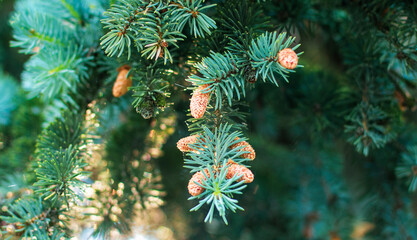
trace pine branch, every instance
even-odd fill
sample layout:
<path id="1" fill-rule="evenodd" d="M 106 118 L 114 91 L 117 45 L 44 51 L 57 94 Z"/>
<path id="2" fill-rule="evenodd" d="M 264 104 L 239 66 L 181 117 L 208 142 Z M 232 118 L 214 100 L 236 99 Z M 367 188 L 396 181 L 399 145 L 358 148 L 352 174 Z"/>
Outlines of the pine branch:
<path id="1" fill-rule="evenodd" d="M 380 109 L 369 104 L 365 102 L 363 102 L 357 106 L 346 119 L 348 122 L 345 126 L 345 132 L 354 134 L 348 138 L 348 141 L 353 144 L 358 152 L 362 152 L 366 157 L 369 153 L 370 149 L 375 148 L 380 148 L 390 141 L 395 137 L 395 133 L 391 131 L 387 123 L 389 119 L 385 112 Z"/>
<path id="2" fill-rule="evenodd" d="M 118 57 L 120 57 L 123 52 L 125 47 L 127 47 L 128 53 L 128 58 L 130 58 L 131 54 L 130 46 L 132 41 L 135 37 L 135 32 L 132 28 L 132 22 L 136 21 L 138 15 L 146 13 L 152 5 L 145 7 L 143 1 L 133 1 L 121 0 L 121 4 L 116 4 L 112 5 L 110 9 L 105 13 L 106 18 L 102 20 L 105 29 L 111 29 L 100 39 L 102 43 L 100 43 L 108 56 L 114 56 L 118 52 Z"/>
<path id="3" fill-rule="evenodd" d="M 60 239 L 64 237 L 64 233 L 59 231 L 55 229 L 50 237 L 48 237 L 49 233 L 46 231 L 49 227 L 50 220 L 49 216 L 51 209 L 45 209 L 42 203 L 42 199 L 21 199 L 16 202 L 10 206 L 7 212 L 10 216 L 1 216 L 0 218 L 7 223 L 7 224 L 1 232 L 3 234 L 10 237 L 15 234 L 19 235 L 23 238 L 50 239 Z"/>
<path id="4" fill-rule="evenodd" d="M 49 199 L 54 203 L 61 199 L 69 206 L 69 202 L 78 197 L 74 189 L 83 185 L 83 183 L 80 179 L 81 175 L 86 175 L 86 172 L 81 169 L 87 165 L 79 156 L 80 154 L 77 149 L 70 145 L 67 149 L 54 152 L 47 154 L 43 154 L 38 157 L 38 166 L 36 170 L 37 182 L 33 185 L 40 188 L 37 191 L 45 201 Z"/>
<path id="5" fill-rule="evenodd" d="M 70 201 L 73 201 L 77 196 L 73 189 L 82 186 L 81 176 L 87 173 L 83 169 L 86 165 L 83 159 L 82 150 L 82 146 L 85 145 L 84 137 L 85 130 L 83 126 L 82 116 L 77 115 L 69 112 L 64 112 L 61 117 L 52 122 L 45 130 L 43 134 L 38 140 L 36 154 L 38 161 L 38 165 L 35 170 L 37 178 L 34 186 L 40 187 L 36 191 L 41 195 L 44 200 L 51 199 L 54 204 L 62 200 L 68 205 Z"/>
<path id="6" fill-rule="evenodd" d="M 62 25 L 62 21 L 52 16 L 38 13 L 32 13 L 28 10 L 21 12 L 17 12 L 11 17 L 10 23 L 14 30 L 14 39 L 11 43 L 11 47 L 18 47 L 22 48 L 21 52 L 28 54 L 37 52 L 45 46 L 52 45 L 56 45 L 63 46 L 67 44 L 69 40 L 75 38 L 74 33 L 68 26 Z"/>
<path id="7" fill-rule="evenodd" d="M 216 26 L 214 21 L 206 15 L 200 12 L 214 5 L 205 6 L 201 6 L 202 0 L 195 0 L 184 2 L 180 1 L 148 3 L 141 1 L 121 0 L 122 5 L 114 5 L 105 13 L 107 18 L 103 20 L 104 28 L 111 29 L 101 39 L 101 44 L 103 48 L 108 56 L 113 56 L 117 53 L 119 58 L 124 52 L 125 46 L 127 49 L 127 56 L 129 60 L 131 56 L 131 44 L 134 40 L 137 50 L 142 52 L 142 56 L 147 55 L 147 58 L 156 59 L 163 58 L 165 65 L 168 59 L 172 64 L 172 57 L 168 49 L 169 44 L 178 47 L 176 42 L 182 40 L 186 36 L 181 33 L 186 23 L 190 23 L 190 31 L 196 36 L 204 36 L 204 32 L 210 33 L 210 28 L 215 28 Z"/>
<path id="8" fill-rule="evenodd" d="M 233 103 L 233 107 L 225 105 L 220 110 L 216 110 L 210 105 L 208 106 L 205 114 L 203 118 L 198 119 L 190 117 L 186 122 L 190 134 L 195 134 L 204 132 L 201 126 L 205 126 L 209 129 L 214 129 L 222 124 L 229 124 L 232 128 L 232 129 L 241 131 L 247 128 L 246 118 L 249 114 L 245 112 L 242 108 L 246 108 L 247 106 L 241 103 Z M 189 113 L 187 116 L 191 116 Z"/>
<path id="9" fill-rule="evenodd" d="M 69 44 L 69 46 L 64 48 L 57 48 L 49 47 L 45 48 L 38 54 L 33 56 L 25 65 L 26 70 L 22 76 L 24 83 L 24 88 L 30 91 L 29 97 L 35 97 L 42 93 L 44 98 L 47 100 L 51 100 L 60 95 L 65 95 L 75 90 L 76 84 L 88 78 L 87 67 L 92 58 L 86 56 L 86 52 L 80 47 Z"/>
<path id="10" fill-rule="evenodd" d="M 267 33 L 263 34 L 255 40 L 256 39 L 252 40 L 252 45 L 251 45 L 249 54 L 251 58 L 251 63 L 252 67 L 256 70 L 256 79 L 259 75 L 265 83 L 266 79 L 278 86 L 278 84 L 273 73 L 277 73 L 288 82 L 286 74 L 294 71 L 286 68 L 279 63 L 278 64 L 279 57 L 278 55 L 281 50 L 291 47 L 290 46 L 294 41 L 295 37 L 289 37 L 285 42 L 286 33 L 282 33 L 278 35 L 275 31 L 274 33 Z M 292 50 L 295 50 L 301 45 L 299 44 L 292 48 Z M 302 67 L 302 65 L 297 65 L 297 67 Z M 297 54 L 298 57 L 302 52 Z"/>
<path id="11" fill-rule="evenodd" d="M 245 96 L 244 79 L 238 74 L 239 70 L 237 66 L 236 60 L 232 54 L 228 53 L 222 54 L 211 52 L 209 57 L 204 58 L 200 63 L 196 63 L 195 66 L 203 77 L 196 75 L 192 75 L 186 80 L 197 86 L 208 86 L 201 93 L 209 93 L 214 92 L 216 95 L 216 100 L 215 109 L 221 109 L 222 105 L 222 97 L 226 97 L 230 106 L 235 93 L 239 101 L 241 93 Z"/>
<path id="12" fill-rule="evenodd" d="M 61 4 L 66 8 L 71 15 L 73 17 L 80 23 L 84 22 L 83 21 L 82 17 L 78 11 L 76 10 L 75 5 L 76 4 L 80 4 L 79 2 L 71 0 L 60 0 Z"/>
<path id="13" fill-rule="evenodd" d="M 167 99 L 171 94 L 167 91 L 170 86 L 168 81 L 164 80 L 167 76 L 162 71 L 162 69 L 156 69 L 150 66 L 144 72 L 138 73 L 135 79 L 139 83 L 135 86 L 130 88 L 133 92 L 132 96 L 134 97 L 132 104 L 136 111 L 141 113 L 142 117 L 146 119 L 155 116 L 159 111 L 163 111 L 165 107 L 168 107 Z"/>
<path id="14" fill-rule="evenodd" d="M 140 21 L 143 22 L 144 26 L 141 30 L 142 32 L 141 36 L 137 39 L 144 48 L 141 56 L 147 55 L 147 59 L 155 59 L 155 61 L 159 58 L 163 58 L 165 65 L 168 59 L 172 64 L 172 57 L 168 49 L 168 46 L 173 45 L 178 48 L 179 47 L 175 42 L 182 40 L 185 36 L 176 30 L 172 30 L 172 22 L 166 17 L 162 16 L 161 12 L 165 9 L 163 7 L 158 11 L 151 12 L 145 14 L 144 17 L 140 18 Z"/>
<path id="15" fill-rule="evenodd" d="M 237 203 L 238 201 L 231 197 L 235 194 L 242 194 L 241 190 L 247 186 L 243 183 L 248 183 L 253 181 L 253 174 L 243 164 L 247 160 L 248 154 L 255 154 L 248 150 L 248 143 L 244 141 L 239 132 L 231 132 L 231 126 L 223 123 L 212 131 L 203 125 L 204 132 L 181 140 L 177 143 L 177 147 L 188 154 L 184 161 L 184 167 L 191 169 L 190 172 L 194 174 L 189 183 L 188 187 L 189 191 L 192 196 L 188 200 L 201 199 L 198 205 L 190 210 L 195 212 L 205 204 L 211 205 L 204 222 L 211 222 L 213 218 L 215 208 L 223 220 L 227 225 L 226 210 L 236 211 L 236 209 L 243 210 Z M 252 178 L 247 178 L 250 174 Z"/>
<path id="16" fill-rule="evenodd" d="M 201 6 L 204 0 L 185 0 L 181 1 L 177 0 L 168 4 L 177 8 L 171 12 L 172 17 L 172 21 L 177 22 L 175 30 L 182 32 L 186 24 L 188 24 L 190 28 L 190 34 L 194 35 L 195 38 L 200 37 L 205 37 L 205 34 L 211 35 L 211 28 L 216 29 L 216 22 L 201 11 L 211 8 L 215 6 L 215 4 L 205 6 Z"/>
<path id="17" fill-rule="evenodd" d="M 204 193 L 197 196 L 190 197 L 189 200 L 200 199 L 199 204 L 192 208 L 190 211 L 197 211 L 205 204 L 209 205 L 210 208 L 204 220 L 206 222 L 212 222 L 215 208 L 218 212 L 219 215 L 227 225 L 228 223 L 226 216 L 226 211 L 230 210 L 235 213 L 237 209 L 238 210 L 245 210 L 237 204 L 238 202 L 237 200 L 232 198 L 233 195 L 238 194 L 242 194 L 241 190 L 243 190 L 246 186 L 242 180 L 237 183 L 233 183 L 241 177 L 241 175 L 234 175 L 231 179 L 226 179 L 227 167 L 223 167 L 219 170 L 220 169 L 213 169 L 212 167 L 208 167 L 208 172 L 217 172 L 217 174 L 204 175 L 206 180 L 202 179 L 202 183 L 194 182 L 201 187 L 206 189 Z"/>
<path id="18" fill-rule="evenodd" d="M 226 124 L 219 127 L 220 128 L 215 128 L 213 132 L 203 125 L 204 132 L 200 135 L 198 135 L 196 143 L 188 144 L 191 150 L 188 154 L 189 158 L 184 159 L 185 167 L 191 169 L 191 172 L 196 172 L 200 169 L 203 169 L 212 165 L 219 167 L 226 164 L 230 160 L 231 160 L 237 163 L 242 163 L 248 159 L 242 158 L 242 154 L 249 153 L 245 151 L 241 151 L 244 147 L 233 148 L 234 145 L 238 145 L 245 140 L 239 132 L 230 132 L 231 125 Z"/>
<path id="19" fill-rule="evenodd" d="M 279 63 L 279 53 L 290 46 L 295 38 L 288 38 L 284 43 L 285 33 L 280 34 L 278 37 L 276 33 L 267 33 L 252 41 L 251 49 L 247 54 L 251 58 L 249 64 L 245 60 L 237 59 L 232 53 L 228 52 L 222 54 L 211 52 L 210 57 L 204 58 L 201 62 L 194 65 L 202 76 L 196 75 L 191 75 L 187 80 L 195 85 L 205 87 L 200 93 L 215 93 L 215 101 L 216 99 L 215 109 L 221 109 L 222 105 L 222 98 L 226 97 L 230 106 L 235 93 L 239 101 L 241 93 L 245 97 L 245 79 L 257 78 L 259 74 L 264 81 L 268 80 L 278 86 L 274 74 L 278 73 L 288 82 L 286 74 L 294 71 L 285 67 Z M 295 63 L 294 67 L 303 67 Z M 299 44 L 292 49 L 299 48 Z M 293 50 L 289 50 L 297 57 Z M 251 64 L 252 69 L 248 68 Z"/>
<path id="20" fill-rule="evenodd" d="M 71 146 L 75 147 L 83 144 L 83 138 L 86 131 L 83 125 L 83 117 L 73 112 L 67 111 L 62 112 L 62 116 L 58 118 L 47 127 L 38 139 L 36 147 L 37 149 L 37 154 L 41 155 L 43 154 L 47 154 L 51 152 L 61 151 L 61 149 L 66 149 Z"/>

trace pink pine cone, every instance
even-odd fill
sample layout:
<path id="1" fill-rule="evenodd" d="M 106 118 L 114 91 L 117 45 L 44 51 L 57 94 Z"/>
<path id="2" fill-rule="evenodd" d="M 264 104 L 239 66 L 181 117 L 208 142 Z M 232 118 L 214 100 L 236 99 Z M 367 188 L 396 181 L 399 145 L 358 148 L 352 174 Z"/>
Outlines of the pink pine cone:
<path id="1" fill-rule="evenodd" d="M 246 167 L 242 165 L 240 165 L 230 160 L 228 164 L 230 165 L 227 172 L 226 177 L 228 179 L 232 178 L 236 175 L 243 175 L 236 181 L 244 181 L 245 183 L 249 183 L 253 182 L 254 178 L 254 174 L 251 171 L 251 170 Z"/>
<path id="2" fill-rule="evenodd" d="M 210 93 L 202 93 L 201 91 L 208 87 L 210 85 L 206 84 L 197 88 L 194 92 L 191 98 L 190 105 L 191 115 L 195 118 L 197 119 L 203 117 L 204 114 L 206 110 L 208 103 L 209 103 Z"/>
<path id="3" fill-rule="evenodd" d="M 197 142 L 197 135 L 193 135 L 180 139 L 177 143 L 177 148 L 182 152 L 188 152 L 193 150 L 189 147 L 189 144 L 193 144 Z"/>
<path id="4" fill-rule="evenodd" d="M 239 150 L 240 151 L 246 151 L 250 153 L 245 153 L 241 155 L 242 158 L 251 159 L 249 160 L 254 160 L 256 156 L 255 150 L 253 148 L 248 142 L 244 141 L 234 144 L 231 146 L 229 147 L 232 149 L 242 146 L 244 146 L 245 147 Z M 234 139 L 236 140 L 240 139 L 238 138 Z"/>
<path id="5" fill-rule="evenodd" d="M 197 184 L 196 182 L 197 182 L 202 185 L 202 181 L 207 179 L 206 178 L 201 170 L 200 172 L 195 173 L 189 181 L 188 186 L 188 190 L 191 196 L 197 196 L 199 195 L 205 191 L 205 189 Z M 206 168 L 204 171 L 208 178 L 209 176 L 210 178 L 210 174 L 208 170 Z"/>
<path id="6" fill-rule="evenodd" d="M 281 50 L 278 54 L 278 61 L 284 68 L 289 69 L 294 69 L 298 64 L 298 57 L 296 53 L 290 48 L 288 48 Z"/>

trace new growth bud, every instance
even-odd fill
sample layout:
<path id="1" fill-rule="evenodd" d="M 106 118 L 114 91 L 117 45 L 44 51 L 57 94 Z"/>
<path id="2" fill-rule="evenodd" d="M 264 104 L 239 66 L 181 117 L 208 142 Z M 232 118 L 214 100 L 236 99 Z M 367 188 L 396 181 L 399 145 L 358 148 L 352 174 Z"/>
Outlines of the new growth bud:
<path id="1" fill-rule="evenodd" d="M 289 69 L 294 69 L 298 64 L 298 57 L 296 53 L 291 49 L 289 48 L 288 48 L 281 50 L 278 54 L 278 61 L 284 68 Z"/>
<path id="2" fill-rule="evenodd" d="M 229 147 L 232 149 L 234 149 L 238 147 L 244 146 L 243 148 L 238 151 L 245 152 L 243 151 L 248 152 L 241 155 L 242 158 L 251 159 L 249 160 L 254 160 L 256 156 L 255 150 L 253 148 L 248 142 L 244 141 L 237 143 Z M 234 139 L 236 140 L 240 139 L 238 138 Z"/>
<path id="3" fill-rule="evenodd" d="M 177 143 L 177 148 L 182 152 L 188 152 L 192 150 L 189 146 L 189 144 L 193 144 L 197 142 L 197 135 L 193 135 L 180 139 Z"/>
<path id="4" fill-rule="evenodd" d="M 197 196 L 199 195 L 205 191 L 205 189 L 197 184 L 197 183 L 202 184 L 203 180 L 206 180 L 206 178 L 203 172 L 201 170 L 193 175 L 188 184 L 188 190 L 191 196 Z M 210 178 L 210 174 L 207 168 L 204 171 L 208 178 L 209 176 Z"/>
<path id="5" fill-rule="evenodd" d="M 132 84 L 131 76 L 127 77 L 128 73 L 131 68 L 130 66 L 126 65 L 125 65 L 117 69 L 117 70 L 119 73 L 115 82 L 113 86 L 112 92 L 114 97 L 120 97 L 127 93 L 128 89 Z"/>
<path id="6" fill-rule="evenodd" d="M 195 118 L 197 119 L 203 117 L 210 99 L 210 92 L 206 93 L 202 93 L 201 91 L 202 91 L 210 85 L 206 84 L 205 84 L 196 89 L 193 94 L 191 99 L 190 104 L 191 115 Z"/>

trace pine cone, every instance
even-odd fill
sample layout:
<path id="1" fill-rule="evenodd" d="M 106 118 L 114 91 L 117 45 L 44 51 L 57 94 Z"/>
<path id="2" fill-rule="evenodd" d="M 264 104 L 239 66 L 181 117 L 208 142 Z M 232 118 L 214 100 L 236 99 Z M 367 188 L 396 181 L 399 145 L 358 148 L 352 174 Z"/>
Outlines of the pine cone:
<path id="1" fill-rule="evenodd" d="M 193 94 L 191 98 L 190 105 L 191 114 L 193 117 L 197 119 L 203 117 L 204 114 L 206 110 L 208 103 L 209 103 L 210 93 L 202 93 L 200 92 L 209 86 L 210 85 L 206 84 L 205 84 L 196 89 Z"/>
<path id="2" fill-rule="evenodd" d="M 291 49 L 289 48 L 288 48 L 281 50 L 278 54 L 278 61 L 284 68 L 289 69 L 293 69 L 297 66 L 298 62 L 298 57 L 296 53 Z"/>
<path id="3" fill-rule="evenodd" d="M 256 72 L 251 66 L 247 66 L 244 71 L 244 76 L 245 80 L 249 82 L 250 83 L 255 83 L 257 80 L 256 76 Z"/>
<path id="4" fill-rule="evenodd" d="M 199 195 L 205 191 L 205 189 L 197 184 L 196 182 L 197 182 L 202 185 L 202 181 L 207 179 L 206 178 L 201 170 L 193 175 L 188 184 L 188 190 L 191 196 L 197 196 Z M 210 174 L 207 168 L 204 171 L 208 178 L 209 176 L 210 178 Z"/>
<path id="5" fill-rule="evenodd" d="M 141 106 L 140 112 L 142 117 L 145 119 L 149 119 L 150 118 L 154 115 L 155 109 L 155 108 L 154 104 L 152 100 L 146 100 Z"/>
<path id="6" fill-rule="evenodd" d="M 189 144 L 193 144 L 197 142 L 197 135 L 193 135 L 180 139 L 177 143 L 177 148 L 182 152 L 188 152 L 193 150 L 189 147 Z"/>
<path id="7" fill-rule="evenodd" d="M 237 143 L 230 146 L 230 149 L 233 149 L 242 146 L 244 146 L 245 147 L 239 150 L 240 151 L 246 151 L 250 153 L 245 153 L 241 155 L 241 157 L 247 159 L 254 160 L 256 156 L 256 154 L 253 148 L 248 142 L 244 141 Z M 239 139 L 237 136 L 235 140 L 237 140 Z"/>
<path id="8" fill-rule="evenodd" d="M 127 76 L 127 75 L 131 67 L 127 65 L 125 65 L 117 69 L 119 72 L 119 73 L 115 82 L 113 86 L 112 92 L 114 97 L 120 97 L 127 93 L 128 89 L 128 87 L 132 86 L 132 82 L 131 77 L 130 75 L 128 79 Z"/>
<path id="9" fill-rule="evenodd" d="M 226 175 L 226 178 L 229 179 L 233 178 L 236 175 L 243 175 L 236 181 L 244 181 L 245 183 L 249 183 L 253 182 L 254 178 L 254 174 L 251 171 L 251 170 L 246 167 L 242 165 L 240 165 L 231 160 L 229 160 L 228 165 L 231 165 L 228 167 L 228 171 Z"/>

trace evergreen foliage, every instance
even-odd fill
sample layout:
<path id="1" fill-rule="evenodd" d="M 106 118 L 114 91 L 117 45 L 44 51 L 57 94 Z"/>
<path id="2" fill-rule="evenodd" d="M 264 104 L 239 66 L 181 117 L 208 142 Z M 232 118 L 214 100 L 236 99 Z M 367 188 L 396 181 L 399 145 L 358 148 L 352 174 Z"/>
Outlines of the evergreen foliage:
<path id="1" fill-rule="evenodd" d="M 243 153 L 250 153 L 243 150 L 243 146 L 233 148 L 234 145 L 241 143 L 245 140 L 238 137 L 241 135 L 237 132 L 230 132 L 231 126 L 225 125 L 221 125 L 212 132 L 207 128 L 203 127 L 204 133 L 198 135 L 196 143 L 190 145 L 191 151 L 185 161 L 185 167 L 191 169 L 191 173 L 199 171 L 203 171 L 205 178 L 201 183 L 196 183 L 206 190 L 203 194 L 191 197 L 190 199 L 201 198 L 198 205 L 191 209 L 191 211 L 196 211 L 204 204 L 210 205 L 210 209 L 204 221 L 212 221 L 215 207 L 226 224 L 228 223 L 226 217 L 226 209 L 235 212 L 236 209 L 243 210 L 237 203 L 237 199 L 233 199 L 233 195 L 242 194 L 241 190 L 245 188 L 244 181 L 235 182 L 243 176 L 238 174 L 228 179 L 226 177 L 229 168 L 228 163 L 230 160 L 238 163 L 241 163 L 248 160 L 241 157 Z M 204 172 L 205 168 L 209 171 Z"/>
<path id="2" fill-rule="evenodd" d="M 13 38 L 8 44 L 26 56 L 20 64 L 24 68 L 18 81 L 7 75 L 18 70 L 0 70 L 0 239 L 70 239 L 80 234 L 74 224 L 92 229 L 94 238 L 114 239 L 114 230 L 126 235 L 135 233 L 137 221 L 157 208 L 168 216 L 163 217 L 177 239 L 219 238 L 223 235 L 235 239 L 417 239 L 415 202 L 417 185 L 416 111 L 417 105 L 417 2 L 404 0 L 335 1 L 173 0 L 164 1 L 136 0 L 16 0 L 9 21 Z M 0 66 L 10 66 L 2 55 Z M 0 24 L 1 33 L 10 31 Z M 0 46 L 0 55 L 7 51 Z"/>

